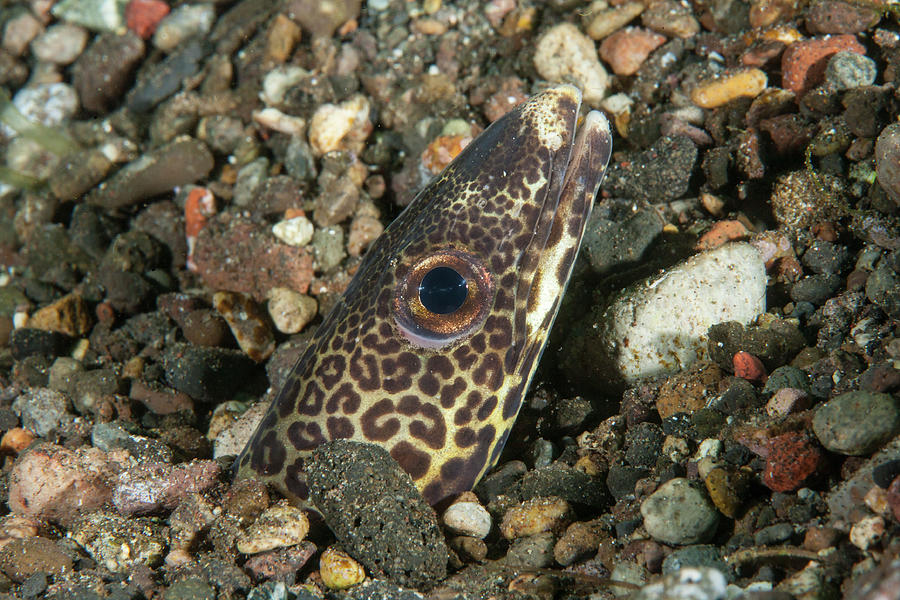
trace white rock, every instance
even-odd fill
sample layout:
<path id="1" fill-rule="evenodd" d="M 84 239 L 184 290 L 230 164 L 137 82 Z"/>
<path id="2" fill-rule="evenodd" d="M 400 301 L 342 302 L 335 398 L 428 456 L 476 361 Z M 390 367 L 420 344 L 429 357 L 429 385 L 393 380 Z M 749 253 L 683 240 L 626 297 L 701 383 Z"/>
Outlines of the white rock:
<path id="1" fill-rule="evenodd" d="M 714 324 L 733 320 L 747 325 L 765 310 L 766 272 L 760 253 L 747 243 L 732 243 L 697 255 L 657 276 L 626 289 L 610 304 L 597 325 L 600 348 L 598 354 L 607 357 L 605 362 L 616 372 L 602 374 L 609 380 L 623 379 L 628 382 L 678 371 L 707 356 L 708 328 Z"/>
<path id="2" fill-rule="evenodd" d="M 275 68 L 268 72 L 263 79 L 262 88 L 260 95 L 260 99 L 268 105 L 277 105 L 284 101 L 284 97 L 288 90 L 302 81 L 309 76 L 310 72 L 296 65 L 284 65 Z"/>
<path id="3" fill-rule="evenodd" d="M 582 91 L 584 101 L 593 108 L 598 108 L 607 91 L 609 79 L 608 74 L 600 62 L 594 42 L 571 23 L 563 23 L 550 28 L 538 40 L 534 58 L 535 68 L 544 79 L 557 83 L 571 82 L 576 84 Z"/>
<path id="4" fill-rule="evenodd" d="M 863 518 L 852 526 L 850 531 L 849 538 L 853 545 L 864 551 L 883 537 L 886 527 L 884 519 L 879 516 L 872 516 Z"/>
<path id="5" fill-rule="evenodd" d="M 242 451 L 262 419 L 268 406 L 269 402 L 258 402 L 245 411 L 231 426 L 221 431 L 215 438 L 213 445 L 213 458 L 216 459 L 225 456 L 236 456 Z"/>
<path id="6" fill-rule="evenodd" d="M 333 150 L 347 150 L 353 152 L 360 152 L 364 146 L 365 140 L 372 131 L 373 126 L 369 117 L 370 109 L 370 103 L 363 95 L 357 94 L 339 105 L 331 104 L 323 104 L 316 111 L 312 117 L 309 126 L 309 143 L 317 156 L 321 156 Z"/>
<path id="7" fill-rule="evenodd" d="M 299 216 L 293 218 L 281 221 L 272 226 L 272 231 L 275 236 L 286 244 L 294 246 L 306 246 L 312 239 L 314 231 L 314 225 L 304 216 Z"/>
<path id="8" fill-rule="evenodd" d="M 288 288 L 276 287 L 269 290 L 267 307 L 270 316 L 276 328 L 281 332 L 287 334 L 294 334 L 299 332 L 317 315 L 318 303 L 314 298 Z"/>
<path id="9" fill-rule="evenodd" d="M 711 539 L 715 532 L 719 518 L 719 514 L 704 492 L 693 486 L 686 478 L 674 478 L 663 484 L 642 502 L 640 509 L 648 535 L 660 542 L 673 545 L 682 545 L 703 543 Z"/>
<path id="10" fill-rule="evenodd" d="M 462 501 L 452 504 L 444 513 L 442 518 L 445 527 L 455 534 L 468 536 L 482 539 L 490 533 L 492 523 L 489 512 L 477 502 Z"/>
<path id="11" fill-rule="evenodd" d="M 87 44 L 88 32 L 84 28 L 74 24 L 66 23 L 60 23 L 52 26 L 32 41 L 31 50 L 38 59 L 42 61 L 60 65 L 66 65 L 72 63 L 81 53 Z"/>
<path id="12" fill-rule="evenodd" d="M 725 598 L 727 581 L 723 573 L 716 569 L 707 567 L 685 567 L 674 572 L 663 576 L 658 581 L 643 588 L 632 597 L 633 600 L 721 600 Z"/>

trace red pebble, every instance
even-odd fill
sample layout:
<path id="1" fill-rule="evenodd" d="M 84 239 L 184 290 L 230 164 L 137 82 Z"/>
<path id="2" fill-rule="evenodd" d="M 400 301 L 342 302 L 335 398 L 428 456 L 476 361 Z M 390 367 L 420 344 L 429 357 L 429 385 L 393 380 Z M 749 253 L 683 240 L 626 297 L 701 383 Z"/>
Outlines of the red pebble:
<path id="1" fill-rule="evenodd" d="M 766 370 L 760 359 L 750 353 L 743 351 L 738 351 L 733 357 L 734 375 L 754 383 L 765 383 L 767 376 Z"/>
<path id="2" fill-rule="evenodd" d="M 771 438 L 769 442 L 769 452 L 762 478 L 763 484 L 775 492 L 789 492 L 802 487 L 806 479 L 817 471 L 823 459 L 823 453 L 807 435 L 797 432 L 791 432 Z"/>
<path id="3" fill-rule="evenodd" d="M 160 21 L 170 12 L 170 8 L 168 4 L 162 0 L 131 0 L 126 7 L 125 12 L 126 26 L 140 37 L 145 40 L 149 39 L 155 31 Z"/>
<path id="4" fill-rule="evenodd" d="M 799 97 L 823 81 L 825 71 L 829 58 L 834 54 L 840 51 L 849 51 L 865 55 L 865 48 L 853 34 L 827 36 L 796 42 L 787 48 L 782 57 L 782 87 L 793 92 Z"/>

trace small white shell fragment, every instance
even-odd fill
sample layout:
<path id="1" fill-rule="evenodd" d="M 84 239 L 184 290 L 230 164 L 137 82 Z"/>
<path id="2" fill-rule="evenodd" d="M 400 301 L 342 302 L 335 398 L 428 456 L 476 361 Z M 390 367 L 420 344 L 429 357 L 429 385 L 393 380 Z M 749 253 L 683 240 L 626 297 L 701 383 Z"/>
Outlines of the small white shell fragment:
<path id="1" fill-rule="evenodd" d="M 304 216 L 299 216 L 293 218 L 281 221 L 272 226 L 272 232 L 278 239 L 291 246 L 306 246 L 312 239 L 314 231 L 314 225 Z"/>

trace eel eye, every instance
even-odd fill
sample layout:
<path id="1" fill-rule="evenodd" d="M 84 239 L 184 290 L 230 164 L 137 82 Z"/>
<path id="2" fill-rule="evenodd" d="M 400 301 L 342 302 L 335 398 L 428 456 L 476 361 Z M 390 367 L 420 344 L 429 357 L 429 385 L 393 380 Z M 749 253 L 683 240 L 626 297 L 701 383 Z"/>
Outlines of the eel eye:
<path id="1" fill-rule="evenodd" d="M 431 348 L 440 348 L 473 332 L 486 318 L 493 300 L 493 281 L 481 260 L 469 253 L 454 249 L 444 249 L 415 262 L 405 273 L 401 273 L 399 283 L 394 293 L 392 310 L 396 324 L 405 337 L 415 345 Z"/>

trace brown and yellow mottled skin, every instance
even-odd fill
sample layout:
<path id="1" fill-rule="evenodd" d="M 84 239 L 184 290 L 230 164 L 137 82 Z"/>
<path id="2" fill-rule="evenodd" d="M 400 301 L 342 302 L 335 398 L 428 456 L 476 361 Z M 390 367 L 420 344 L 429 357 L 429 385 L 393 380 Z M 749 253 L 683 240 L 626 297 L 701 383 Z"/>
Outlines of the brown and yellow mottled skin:
<path id="1" fill-rule="evenodd" d="M 239 476 L 253 476 L 273 485 L 288 496 L 303 501 L 308 495 L 302 466 L 311 449 L 328 439 L 347 438 L 381 444 L 408 472 L 431 504 L 471 488 L 498 458 L 516 416 L 555 317 L 578 250 L 594 196 L 605 172 L 611 150 L 610 126 L 602 115 L 591 111 L 575 138 L 581 94 L 572 86 L 558 86 L 533 97 L 487 128 L 418 196 L 371 247 L 344 295 L 320 326 L 236 463 Z M 420 292 L 423 278 L 437 267 L 450 267 L 462 277 L 464 302 L 451 310 L 437 308 Z"/>

